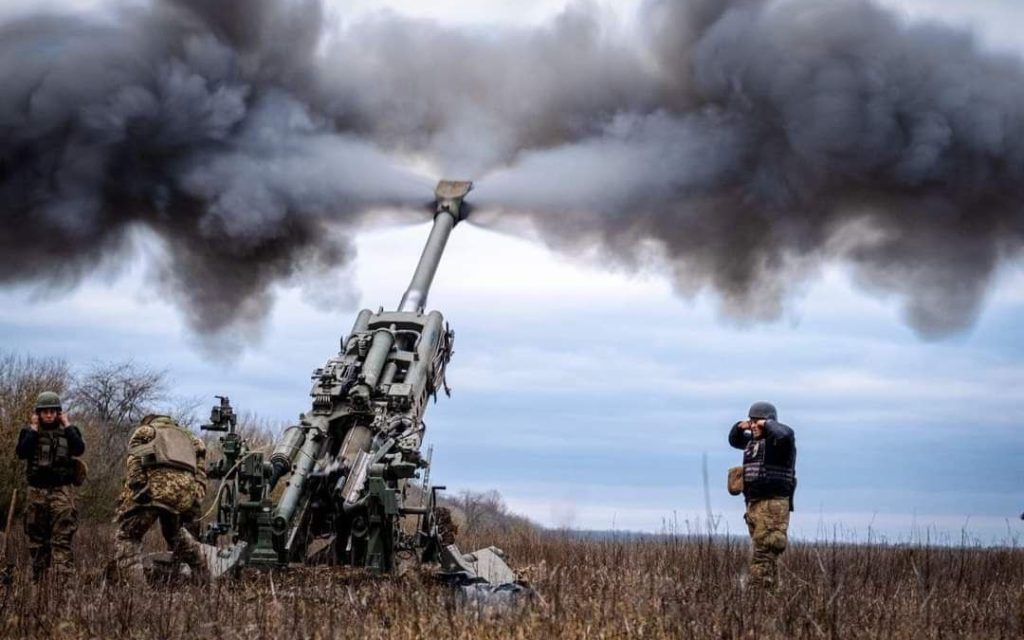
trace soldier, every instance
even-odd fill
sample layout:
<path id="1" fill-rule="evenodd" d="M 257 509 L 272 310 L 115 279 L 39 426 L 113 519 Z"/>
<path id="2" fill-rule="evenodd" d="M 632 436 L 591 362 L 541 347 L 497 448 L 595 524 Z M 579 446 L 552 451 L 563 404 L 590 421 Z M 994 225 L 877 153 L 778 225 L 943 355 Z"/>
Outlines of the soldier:
<path id="1" fill-rule="evenodd" d="M 787 532 L 796 484 L 795 471 L 796 449 L 794 431 L 788 426 L 777 421 L 777 410 L 771 403 L 757 402 L 750 407 L 747 420 L 734 423 L 729 434 L 729 442 L 732 447 L 744 450 L 743 461 L 743 493 L 746 503 L 745 519 L 751 536 L 752 550 L 750 565 L 750 576 L 753 584 L 772 590 L 778 585 L 778 573 L 777 560 L 787 546 Z"/>
<path id="2" fill-rule="evenodd" d="M 143 574 L 140 556 L 143 537 L 153 524 L 159 521 L 161 532 L 176 562 L 185 562 L 191 567 L 194 576 L 205 577 L 207 573 L 199 544 L 184 527 L 198 517 L 207 486 L 205 447 L 201 440 L 166 416 L 148 414 L 130 438 L 126 478 L 116 519 L 118 529 L 115 538 L 115 565 L 118 577 L 140 578 Z"/>
<path id="3" fill-rule="evenodd" d="M 85 446 L 79 427 L 70 424 L 63 411 L 59 394 L 47 390 L 37 397 L 30 424 L 21 430 L 16 448 L 17 457 L 26 461 L 26 472 L 28 485 L 25 524 L 33 570 L 33 578 L 39 580 L 52 563 L 56 571 L 66 575 L 73 571 L 72 541 L 78 526 L 78 516 L 74 503 L 73 484 L 76 476 L 75 457 L 84 454 Z"/>

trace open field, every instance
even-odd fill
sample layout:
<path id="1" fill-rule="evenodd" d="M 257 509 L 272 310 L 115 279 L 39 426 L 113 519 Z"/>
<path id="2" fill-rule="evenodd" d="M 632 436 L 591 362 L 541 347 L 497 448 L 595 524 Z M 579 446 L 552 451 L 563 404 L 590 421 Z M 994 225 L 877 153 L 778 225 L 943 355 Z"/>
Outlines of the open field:
<path id="1" fill-rule="evenodd" d="M 740 582 L 747 550 L 745 543 L 670 538 L 647 541 L 582 541 L 557 534 L 523 534 L 507 539 L 493 538 L 543 595 L 543 600 L 501 617 L 483 617 L 459 603 L 450 590 L 413 575 L 390 581 L 331 567 L 306 568 L 288 573 L 253 573 L 248 581 L 158 589 L 132 589 L 105 584 L 102 568 L 111 551 L 108 528 L 86 526 L 77 539 L 78 582 L 63 588 L 48 585 L 34 586 L 27 580 L 25 551 L 18 541 L 19 567 L 13 585 L 1 600 L 0 637 L 9 638 L 470 638 L 953 638 L 1018 638 L 1024 636 L 1024 551 L 1008 549 L 853 546 L 838 544 L 797 544 L 785 554 L 784 583 L 776 595 L 764 596 L 744 590 Z"/>

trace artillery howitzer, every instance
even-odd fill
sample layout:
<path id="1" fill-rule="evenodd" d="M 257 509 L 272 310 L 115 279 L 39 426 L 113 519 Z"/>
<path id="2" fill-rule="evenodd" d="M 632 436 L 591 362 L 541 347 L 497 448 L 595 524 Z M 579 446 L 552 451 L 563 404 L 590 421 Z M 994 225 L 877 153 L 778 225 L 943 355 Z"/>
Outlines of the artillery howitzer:
<path id="1" fill-rule="evenodd" d="M 225 432 L 221 439 L 223 456 L 208 474 L 221 480 L 214 506 L 216 516 L 203 537 L 207 546 L 228 540 L 230 547 L 206 551 L 219 573 L 234 566 L 271 567 L 320 560 L 367 568 L 378 573 L 394 573 L 401 558 L 441 563 L 442 574 L 464 582 L 514 583 L 515 575 L 502 560 L 500 552 L 492 547 L 464 556 L 452 543 L 447 512 L 437 506 L 437 492 L 443 488 L 428 485 L 430 456 L 421 455 L 426 402 L 445 386 L 445 369 L 451 357 L 454 335 L 438 311 L 424 312 L 427 295 L 450 232 L 462 218 L 462 201 L 473 185 L 469 182 L 442 181 L 437 185 L 434 224 L 410 284 L 395 311 L 359 311 L 350 334 L 341 340 L 340 352 L 312 374 L 312 408 L 283 433 L 270 455 L 251 450 L 235 431 L 235 415 L 227 398 L 221 398 L 204 430 Z M 409 491 L 411 479 L 424 476 L 417 496 Z M 287 476 L 286 485 L 275 495 L 275 487 Z"/>

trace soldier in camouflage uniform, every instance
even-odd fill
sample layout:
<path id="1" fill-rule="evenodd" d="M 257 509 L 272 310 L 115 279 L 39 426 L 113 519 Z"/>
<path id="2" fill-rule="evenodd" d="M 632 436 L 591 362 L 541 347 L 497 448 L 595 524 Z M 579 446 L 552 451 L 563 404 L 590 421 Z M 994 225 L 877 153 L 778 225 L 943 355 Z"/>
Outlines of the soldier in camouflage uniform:
<path id="1" fill-rule="evenodd" d="M 191 567 L 194 576 L 206 576 L 207 572 L 199 544 L 184 527 L 198 517 L 207 486 L 205 447 L 201 440 L 166 416 L 148 415 L 130 437 L 126 479 L 116 519 L 118 529 L 115 538 L 115 566 L 119 577 L 138 578 L 142 573 L 140 555 L 143 537 L 154 523 L 159 522 L 162 535 L 177 562 L 185 562 Z"/>
<path id="2" fill-rule="evenodd" d="M 768 402 L 756 402 L 750 408 L 747 420 L 734 423 L 729 434 L 729 444 L 735 448 L 743 449 L 743 492 L 746 502 L 745 520 L 751 537 L 752 549 L 750 565 L 750 577 L 753 584 L 771 590 L 778 585 L 778 559 L 787 546 L 787 532 L 796 484 L 795 472 L 796 450 L 794 432 L 790 427 L 777 421 L 777 409 Z"/>
<path id="3" fill-rule="evenodd" d="M 55 392 L 44 392 L 38 396 L 30 424 L 21 430 L 16 448 L 17 457 L 25 461 L 28 486 L 25 526 L 32 563 L 34 579 L 39 579 L 52 564 L 55 570 L 65 575 L 73 571 L 72 541 L 78 526 L 78 516 L 75 506 L 72 485 L 75 480 L 75 457 L 84 454 L 85 445 L 79 428 L 70 424 L 62 409 L 60 397 Z"/>

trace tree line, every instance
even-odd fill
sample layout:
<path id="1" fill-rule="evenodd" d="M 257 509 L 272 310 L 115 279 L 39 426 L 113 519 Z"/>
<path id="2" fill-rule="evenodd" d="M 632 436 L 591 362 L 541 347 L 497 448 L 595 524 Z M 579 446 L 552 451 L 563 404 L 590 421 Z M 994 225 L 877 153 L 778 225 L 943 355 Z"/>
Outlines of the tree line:
<path id="1" fill-rule="evenodd" d="M 15 488 L 23 497 L 25 485 L 24 463 L 16 459 L 15 450 L 19 431 L 29 422 L 39 392 L 51 390 L 61 395 L 65 412 L 82 431 L 87 446 L 83 459 L 89 467 L 89 479 L 77 492 L 77 507 L 84 522 L 110 522 L 114 515 L 123 480 L 129 437 L 144 416 L 150 413 L 168 414 L 181 425 L 198 432 L 208 399 L 174 395 L 169 373 L 130 361 L 94 362 L 79 369 L 73 368 L 64 359 L 0 352 L 0 513 L 6 514 Z M 536 525 L 524 517 L 511 512 L 497 491 L 478 492 L 464 491 L 443 499 L 463 533 L 498 531 L 508 532 L 535 529 Z M 238 431 L 254 449 L 270 448 L 282 427 L 249 411 L 239 415 Z M 218 458 L 217 436 L 204 433 L 210 463 Z M 211 499 L 216 487 L 212 485 L 207 497 Z"/>

